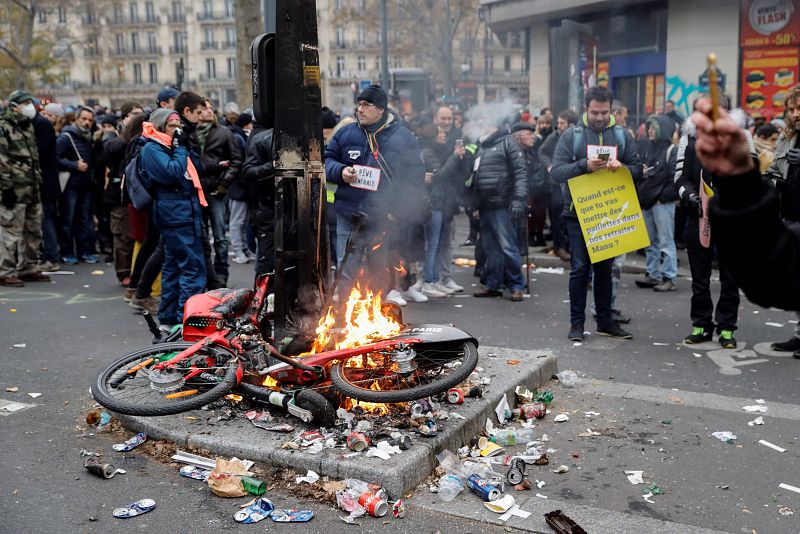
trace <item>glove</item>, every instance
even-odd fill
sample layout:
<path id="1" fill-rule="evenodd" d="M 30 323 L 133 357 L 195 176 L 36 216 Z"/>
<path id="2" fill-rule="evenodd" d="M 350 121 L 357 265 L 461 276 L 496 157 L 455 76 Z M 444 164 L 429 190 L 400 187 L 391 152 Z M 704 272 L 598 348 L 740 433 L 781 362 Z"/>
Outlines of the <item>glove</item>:
<path id="1" fill-rule="evenodd" d="M 513 220 L 520 220 L 524 218 L 526 214 L 526 208 L 525 204 L 522 200 L 518 200 L 514 199 L 516 200 L 512 200 L 509 210 L 510 215 Z"/>
<path id="2" fill-rule="evenodd" d="M 172 141 L 172 146 L 177 147 L 181 146 L 185 148 L 188 146 L 188 138 L 186 134 L 182 129 L 179 128 L 174 131 Z"/>
<path id="3" fill-rule="evenodd" d="M 688 198 L 686 204 L 688 209 L 696 212 L 698 218 L 702 218 L 703 212 L 702 203 L 700 197 L 696 194 L 691 194 Z"/>
<path id="4" fill-rule="evenodd" d="M 800 148 L 791 148 L 786 154 L 786 159 L 790 165 L 800 165 Z"/>
<path id="5" fill-rule="evenodd" d="M 1 202 L 4 207 L 9 210 L 13 209 L 17 202 L 18 198 L 13 188 L 10 188 L 2 190 L 2 195 Z"/>

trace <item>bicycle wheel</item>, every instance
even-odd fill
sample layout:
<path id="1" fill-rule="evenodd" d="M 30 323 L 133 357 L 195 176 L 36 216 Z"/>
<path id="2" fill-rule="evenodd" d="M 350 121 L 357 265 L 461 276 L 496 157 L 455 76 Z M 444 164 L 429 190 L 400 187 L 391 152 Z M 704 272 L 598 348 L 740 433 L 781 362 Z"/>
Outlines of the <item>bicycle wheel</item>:
<path id="1" fill-rule="evenodd" d="M 231 352 L 220 347 L 210 346 L 201 348 L 196 354 L 165 371 L 153 371 L 152 366 L 171 357 L 193 344 L 185 342 L 158 344 L 129 354 L 117 360 L 101 372 L 91 388 L 92 395 L 98 403 L 113 411 L 124 414 L 142 416 L 159 416 L 176 414 L 199 408 L 221 397 L 232 389 L 241 378 L 240 362 Z"/>
<path id="2" fill-rule="evenodd" d="M 398 361 L 397 354 L 390 351 L 357 356 L 345 361 L 335 363 L 331 369 L 331 378 L 337 389 L 347 396 L 358 400 L 377 403 L 391 403 L 404 402 L 424 398 L 442 392 L 463 382 L 475 368 L 478 358 L 476 345 L 470 341 L 424 344 L 413 346 L 415 354 L 411 363 L 402 363 Z"/>

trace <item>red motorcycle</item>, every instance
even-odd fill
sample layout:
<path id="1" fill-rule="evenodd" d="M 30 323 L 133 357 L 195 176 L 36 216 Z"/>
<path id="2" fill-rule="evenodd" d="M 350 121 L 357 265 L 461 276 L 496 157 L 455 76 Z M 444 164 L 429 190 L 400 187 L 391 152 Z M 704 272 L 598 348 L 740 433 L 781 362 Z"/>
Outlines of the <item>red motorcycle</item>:
<path id="1" fill-rule="evenodd" d="M 466 380 L 477 364 L 477 340 L 453 326 L 430 324 L 407 326 L 398 334 L 385 339 L 373 339 L 360 346 L 287 356 L 277 350 L 267 335 L 269 319 L 265 311 L 268 278 L 264 276 L 257 279 L 255 289 L 221 289 L 194 296 L 186 302 L 182 334 L 184 342 L 167 341 L 133 352 L 118 359 L 101 372 L 91 388 L 95 400 L 112 411 L 137 416 L 164 416 L 200 408 L 236 389 L 239 393 L 279 406 L 306 421 L 328 426 L 333 423 L 335 411 L 330 400 L 335 392 L 350 398 L 371 403 L 399 403 L 424 398 L 443 392 Z"/>

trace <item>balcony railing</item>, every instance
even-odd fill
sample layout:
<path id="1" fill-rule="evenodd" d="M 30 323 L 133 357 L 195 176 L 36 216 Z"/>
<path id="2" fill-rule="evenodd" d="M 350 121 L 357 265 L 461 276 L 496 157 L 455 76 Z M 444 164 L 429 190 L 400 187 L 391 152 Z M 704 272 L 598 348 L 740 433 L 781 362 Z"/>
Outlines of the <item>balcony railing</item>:
<path id="1" fill-rule="evenodd" d="M 214 41 L 212 42 L 201 42 L 201 50 L 208 50 L 217 49 L 218 47 L 218 42 Z"/>
<path id="2" fill-rule="evenodd" d="M 181 45 L 179 46 L 170 46 L 169 49 L 169 53 L 172 54 L 184 54 L 188 51 L 185 45 Z"/>
<path id="3" fill-rule="evenodd" d="M 221 48 L 224 49 L 231 49 L 236 48 L 237 44 L 235 41 L 223 41 L 221 44 Z"/>
<path id="4" fill-rule="evenodd" d="M 154 56 L 161 55 L 162 51 L 161 47 L 157 46 L 151 46 L 147 47 L 140 47 L 128 49 L 126 48 L 115 48 L 109 49 L 110 55 L 116 57 L 131 57 Z"/>
<path id="5" fill-rule="evenodd" d="M 214 76 L 210 76 L 206 73 L 207 74 L 199 74 L 199 81 L 204 82 L 231 82 L 235 80 L 235 78 L 226 74 L 215 74 Z"/>
<path id="6" fill-rule="evenodd" d="M 81 22 L 82 26 L 93 26 L 100 25 L 100 19 L 98 16 L 94 15 L 90 15 L 82 17 Z"/>
<path id="7" fill-rule="evenodd" d="M 186 15 L 182 13 L 173 13 L 168 15 L 168 23 L 171 24 L 182 24 L 186 22 Z"/>
<path id="8" fill-rule="evenodd" d="M 84 48 L 84 56 L 87 57 L 97 57 L 101 55 L 101 51 L 97 48 L 87 47 L 89 48 Z"/>

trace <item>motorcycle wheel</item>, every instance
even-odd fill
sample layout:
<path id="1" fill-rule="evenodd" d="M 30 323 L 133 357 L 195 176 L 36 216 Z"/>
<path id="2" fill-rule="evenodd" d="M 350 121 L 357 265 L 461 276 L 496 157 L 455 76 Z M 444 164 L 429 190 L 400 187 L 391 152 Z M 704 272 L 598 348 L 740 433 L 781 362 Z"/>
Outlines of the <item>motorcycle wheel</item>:
<path id="1" fill-rule="evenodd" d="M 103 406 L 117 413 L 138 416 L 157 416 L 170 415 L 200 408 L 228 393 L 238 382 L 241 376 L 239 360 L 229 351 L 221 347 L 209 346 L 201 348 L 196 354 L 180 363 L 176 368 L 156 375 L 149 368 L 159 361 L 168 359 L 193 344 L 186 342 L 159 344 L 133 352 L 115 361 L 100 373 L 91 390 L 94 399 Z M 190 373 L 201 368 L 204 376 L 198 375 L 186 378 Z M 133 371 L 137 366 L 142 366 L 137 370 Z"/>
<path id="2" fill-rule="evenodd" d="M 424 398 L 446 391 L 464 381 L 477 366 L 478 356 L 476 345 L 471 340 L 445 343 L 434 343 L 412 346 L 416 353 L 414 360 L 416 368 L 412 373 L 401 374 L 397 372 L 397 365 L 390 356 L 380 353 L 371 353 L 335 363 L 331 369 L 331 378 L 337 389 L 347 396 L 358 400 L 376 403 L 398 403 Z"/>

